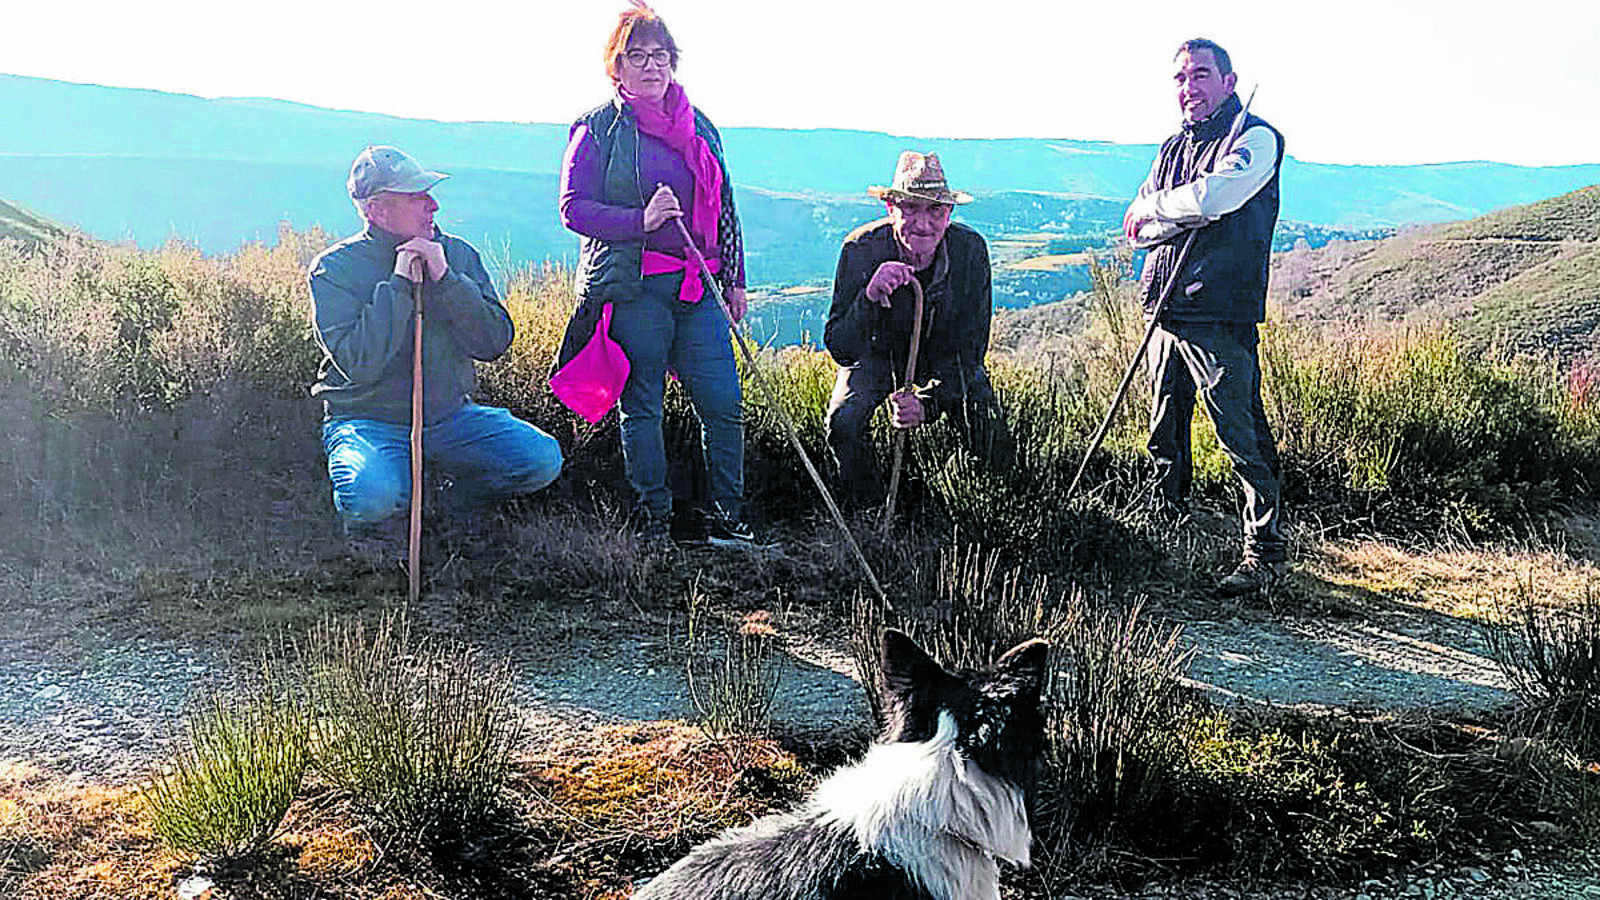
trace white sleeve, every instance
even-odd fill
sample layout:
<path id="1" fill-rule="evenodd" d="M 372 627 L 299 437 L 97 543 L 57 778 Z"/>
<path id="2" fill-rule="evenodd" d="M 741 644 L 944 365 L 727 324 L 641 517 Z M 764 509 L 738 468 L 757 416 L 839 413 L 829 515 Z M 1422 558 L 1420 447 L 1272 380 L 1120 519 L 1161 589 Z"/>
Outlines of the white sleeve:
<path id="1" fill-rule="evenodd" d="M 1218 162 L 1212 172 L 1183 185 L 1155 193 L 1146 201 L 1148 212 L 1160 223 L 1191 227 L 1210 223 L 1240 208 L 1267 184 L 1276 172 L 1278 151 L 1277 137 L 1271 129 L 1258 125 L 1244 131 L 1231 151 Z"/>

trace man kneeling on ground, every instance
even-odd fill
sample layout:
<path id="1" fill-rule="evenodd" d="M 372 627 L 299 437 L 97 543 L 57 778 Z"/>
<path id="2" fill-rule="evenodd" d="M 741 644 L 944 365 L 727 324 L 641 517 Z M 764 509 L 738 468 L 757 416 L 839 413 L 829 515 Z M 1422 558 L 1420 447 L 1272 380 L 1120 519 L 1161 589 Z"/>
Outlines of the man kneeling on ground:
<path id="1" fill-rule="evenodd" d="M 412 157 L 393 147 L 368 147 L 355 160 L 346 186 L 366 228 L 319 254 L 310 267 L 316 338 L 324 356 L 313 394 L 324 402 L 323 438 L 335 506 L 345 523 L 347 535 L 356 542 L 397 540 L 410 496 L 410 431 L 413 366 L 413 294 L 420 271 L 422 303 L 423 460 L 447 474 L 465 507 L 544 488 L 559 475 L 563 458 L 556 439 L 502 409 L 474 404 L 469 397 L 476 385 L 475 360 L 496 360 L 511 344 L 514 326 L 474 248 L 460 238 L 442 233 L 433 222 L 438 205 L 429 191 L 448 176 L 423 169 Z"/>
<path id="2" fill-rule="evenodd" d="M 985 240 L 973 229 L 950 220 L 955 205 L 971 201 L 969 194 L 950 189 L 936 154 L 907 151 L 901 154 L 891 187 L 869 187 L 868 194 L 886 201 L 887 217 L 859 227 L 847 237 L 840 254 L 824 343 L 839 367 L 828 413 L 827 432 L 847 504 L 859 508 L 881 503 L 882 484 L 868 439 L 871 414 L 888 397 L 894 428 L 914 429 L 948 414 L 970 446 L 993 461 L 1009 453 L 1010 440 L 984 366 L 992 317 L 990 260 Z M 923 289 L 924 309 L 915 385 L 901 385 L 911 344 L 914 316 L 913 280 Z"/>

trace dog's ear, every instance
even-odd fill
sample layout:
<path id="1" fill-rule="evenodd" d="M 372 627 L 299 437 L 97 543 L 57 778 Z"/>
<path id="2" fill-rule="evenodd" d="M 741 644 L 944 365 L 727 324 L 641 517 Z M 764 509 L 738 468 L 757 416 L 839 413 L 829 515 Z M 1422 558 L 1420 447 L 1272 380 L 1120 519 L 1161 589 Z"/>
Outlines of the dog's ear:
<path id="1" fill-rule="evenodd" d="M 882 659 L 885 690 L 900 697 L 907 697 L 919 687 L 925 689 L 937 683 L 945 672 L 916 642 L 903 632 L 893 628 L 884 630 L 882 641 Z"/>
<path id="2" fill-rule="evenodd" d="M 1004 689 L 1017 695 L 1035 699 L 1041 692 L 1044 680 L 1049 646 L 1045 640 L 1035 639 L 1020 644 L 1008 651 L 996 662 L 994 670 Z"/>
<path id="3" fill-rule="evenodd" d="M 887 742 L 927 740 L 932 737 L 938 725 L 938 713 L 948 682 L 953 678 L 905 633 L 894 629 L 885 629 L 882 639 L 882 679 L 881 692 L 885 718 L 883 739 Z"/>

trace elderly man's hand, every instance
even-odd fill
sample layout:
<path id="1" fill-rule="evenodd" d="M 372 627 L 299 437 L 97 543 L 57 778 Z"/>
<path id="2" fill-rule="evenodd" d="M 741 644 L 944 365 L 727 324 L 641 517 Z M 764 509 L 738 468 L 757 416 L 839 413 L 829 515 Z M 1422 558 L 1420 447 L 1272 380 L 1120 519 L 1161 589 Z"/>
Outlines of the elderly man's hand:
<path id="1" fill-rule="evenodd" d="M 748 306 L 747 297 L 745 288 L 739 287 L 728 287 L 724 292 L 724 299 L 728 308 L 729 315 L 734 323 L 740 322 L 746 313 Z"/>
<path id="2" fill-rule="evenodd" d="M 919 397 L 910 388 L 904 388 L 891 394 L 889 398 L 891 406 L 891 420 L 893 427 L 901 429 L 910 429 L 923 425 L 926 420 L 926 408 Z"/>
<path id="3" fill-rule="evenodd" d="M 426 270 L 425 277 L 431 281 L 438 281 L 449 269 L 442 244 L 423 238 L 413 238 L 398 246 L 395 273 L 408 278 L 414 278 L 416 265 L 419 260 L 424 264 Z"/>
<path id="4" fill-rule="evenodd" d="M 900 287 L 915 280 L 915 270 L 908 264 L 896 261 L 885 261 L 876 270 L 864 291 L 868 300 L 886 308 L 890 307 L 890 295 Z"/>
<path id="5" fill-rule="evenodd" d="M 658 186 L 643 210 L 643 226 L 646 233 L 655 231 L 672 218 L 682 217 L 683 213 L 679 201 L 670 187 L 663 184 Z"/>

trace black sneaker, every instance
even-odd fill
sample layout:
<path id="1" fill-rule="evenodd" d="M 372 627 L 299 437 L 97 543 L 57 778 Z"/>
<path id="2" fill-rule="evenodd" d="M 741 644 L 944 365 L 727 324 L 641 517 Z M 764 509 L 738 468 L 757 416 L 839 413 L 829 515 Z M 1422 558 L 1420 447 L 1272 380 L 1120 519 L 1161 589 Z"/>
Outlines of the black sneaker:
<path id="1" fill-rule="evenodd" d="M 716 547 L 764 550 L 776 547 L 777 543 L 766 540 L 748 524 L 738 517 L 729 515 L 717 508 L 706 516 L 706 542 Z"/>

